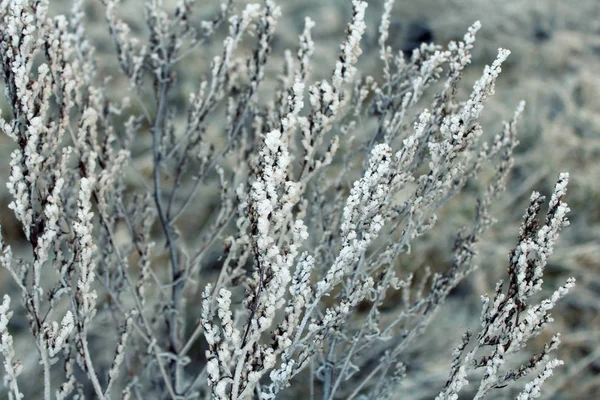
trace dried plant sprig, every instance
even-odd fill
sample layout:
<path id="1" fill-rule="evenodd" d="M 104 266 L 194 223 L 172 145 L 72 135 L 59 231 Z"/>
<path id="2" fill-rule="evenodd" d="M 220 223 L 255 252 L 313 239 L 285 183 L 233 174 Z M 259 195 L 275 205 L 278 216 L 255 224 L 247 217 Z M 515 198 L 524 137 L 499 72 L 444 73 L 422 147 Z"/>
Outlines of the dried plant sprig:
<path id="1" fill-rule="evenodd" d="M 481 328 L 476 340 L 474 348 L 466 353 L 465 348 L 470 338 L 470 333 L 465 336 L 466 340 L 455 352 L 457 357 L 453 366 L 453 371 L 443 391 L 438 395 L 438 399 L 458 398 L 458 394 L 464 386 L 468 384 L 467 376 L 470 371 L 477 368 L 485 368 L 485 372 L 480 384 L 475 398 L 482 399 L 489 390 L 504 386 L 508 382 L 522 378 L 542 364 L 547 363 L 542 374 L 522 392 L 521 397 L 536 396 L 542 383 L 551 373 L 552 369 L 563 362 L 555 360 L 549 361 L 549 353 L 557 348 L 560 341 L 557 335 L 545 347 L 541 353 L 531 358 L 529 365 L 521 367 L 518 371 L 510 371 L 504 375 L 499 372 L 509 354 L 518 352 L 532 339 L 539 335 L 545 326 L 552 321 L 549 312 L 555 305 L 575 284 L 575 278 L 570 278 L 549 297 L 537 304 L 530 304 L 532 296 L 541 291 L 542 279 L 548 255 L 551 254 L 561 228 L 569 224 L 565 214 L 569 211 L 568 206 L 560 200 L 565 195 L 569 174 L 561 173 L 550 201 L 544 224 L 538 228 L 538 216 L 543 198 L 536 191 L 531 195 L 530 204 L 524 216 L 520 231 L 519 242 L 510 254 L 508 271 L 510 279 L 506 292 L 502 281 L 497 284 L 495 295 L 491 298 L 487 296 L 482 296 Z M 483 356 L 478 353 L 488 348 L 490 353 Z"/>

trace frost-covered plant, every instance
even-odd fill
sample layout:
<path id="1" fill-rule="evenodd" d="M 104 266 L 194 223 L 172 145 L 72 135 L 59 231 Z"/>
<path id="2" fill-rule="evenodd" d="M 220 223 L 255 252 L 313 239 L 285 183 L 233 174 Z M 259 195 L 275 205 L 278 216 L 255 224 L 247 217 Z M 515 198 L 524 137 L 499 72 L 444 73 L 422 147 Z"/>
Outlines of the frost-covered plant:
<path id="1" fill-rule="evenodd" d="M 502 48 L 463 102 L 457 98 L 458 86 L 481 24 L 473 23 L 461 42 L 450 42 L 446 48 L 426 42 L 407 56 L 386 46 L 393 0 L 386 1 L 379 30 L 381 76 L 360 76 L 357 65 L 364 33 L 366 2 L 354 0 L 352 16 L 330 77 L 311 81 L 314 23 L 307 17 L 294 58 L 288 50 L 275 87 L 268 64 L 280 9 L 274 2 L 240 5 L 226 0 L 212 19 L 195 23 L 193 0 L 179 0 L 172 11 L 157 0 L 145 3 L 148 39 L 140 39 L 120 16 L 117 0 L 102 0 L 110 37 L 133 101 L 110 99 L 107 78 L 99 75 L 93 46 L 86 38 L 82 1 L 75 0 L 71 16 L 48 17 L 46 0 L 18 0 L 0 3 L 0 64 L 11 115 L 0 120 L 0 128 L 14 143 L 7 186 L 13 199 L 10 204 L 29 247 L 23 259 L 14 255 L 10 244 L 1 241 L 1 263 L 13 277 L 35 345 L 35 362 L 24 366 L 17 359 L 9 329 L 11 296 L 5 295 L 0 308 L 0 328 L 7 394 L 12 400 L 35 395 L 35 388 L 26 388 L 18 376 L 42 370 L 42 398 L 268 399 L 298 394 L 308 380 L 307 397 L 389 399 L 408 373 L 406 351 L 428 326 L 451 291 L 473 270 L 477 243 L 492 222 L 489 212 L 493 199 L 504 189 L 516 144 L 516 125 L 525 104 L 488 144 L 478 119 L 510 52 Z M 549 310 L 574 284 L 572 278 L 545 301 L 531 300 L 541 289 L 545 265 L 569 210 L 562 200 L 569 175 L 561 174 L 551 199 L 544 224 L 537 226 L 542 197 L 534 192 L 508 263 L 509 284 L 498 283 L 493 297 L 484 296 L 479 335 L 465 334 L 450 363 L 450 376 L 437 399 L 456 399 L 474 370 L 483 369 L 475 399 L 544 368 L 524 389 L 518 399 L 534 398 L 560 361 L 549 359 L 559 341 L 557 335 L 529 363 L 516 369 L 501 370 L 510 354 L 518 352 L 550 322 Z M 462 191 L 468 181 L 483 181 L 482 169 L 495 171 L 477 204 L 473 225 L 457 234 L 451 264 L 433 273 L 403 266 L 399 258 L 438 224 L 436 212 Z M 188 57 L 215 42 L 223 43 L 184 107 L 177 101 L 178 68 Z M 446 74 L 428 109 L 422 109 L 426 91 Z M 403 303 L 383 312 L 393 291 L 402 293 Z M 202 213 L 208 216 L 191 235 L 186 229 Z M 144 151 L 151 153 L 151 168 L 145 170 Z"/>

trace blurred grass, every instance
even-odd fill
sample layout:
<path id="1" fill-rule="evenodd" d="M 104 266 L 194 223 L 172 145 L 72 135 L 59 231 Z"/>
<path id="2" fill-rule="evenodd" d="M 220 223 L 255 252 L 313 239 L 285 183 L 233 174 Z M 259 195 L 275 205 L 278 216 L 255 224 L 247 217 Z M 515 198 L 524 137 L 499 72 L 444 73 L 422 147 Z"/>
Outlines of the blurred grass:
<path id="1" fill-rule="evenodd" d="M 437 319 L 411 354 L 402 399 L 430 399 L 445 381 L 452 351 L 466 327 L 475 327 L 478 322 L 478 294 L 488 293 L 497 280 L 505 275 L 507 253 L 516 241 L 517 229 L 532 189 L 549 194 L 559 171 L 570 171 L 571 179 L 567 201 L 571 209 L 571 226 L 565 229 L 547 271 L 546 288 L 554 288 L 571 275 L 577 278 L 578 286 L 553 312 L 556 322 L 548 328 L 548 334 L 559 330 L 563 335 L 563 344 L 557 353 L 566 363 L 546 387 L 547 397 L 558 399 L 596 399 L 600 394 L 600 264 L 600 59 L 600 0 L 580 0 L 576 2 L 523 0 L 422 0 L 418 2 L 398 1 L 393 12 L 389 44 L 399 49 L 408 49 L 421 38 L 430 39 L 440 44 L 461 38 L 469 25 L 479 19 L 483 26 L 477 36 L 472 65 L 463 78 L 463 94 L 467 93 L 485 64 L 493 61 L 498 47 L 509 48 L 512 53 L 497 84 L 496 94 L 484 111 L 483 124 L 488 135 L 499 131 L 502 119 L 509 119 L 519 100 L 527 100 L 527 108 L 519 129 L 520 144 L 508 188 L 495 205 L 492 215 L 499 221 L 488 233 L 480 247 L 479 268 L 448 302 Z M 302 31 L 304 16 L 309 16 L 317 23 L 312 33 L 316 46 L 312 78 L 319 79 L 330 73 L 350 12 L 350 1 L 283 0 L 278 2 L 282 9 L 267 79 L 275 83 L 284 49 L 295 49 L 297 36 Z M 410 265 L 412 269 L 426 265 L 442 270 L 448 262 L 455 231 L 469 221 L 473 208 L 474 188 L 450 203 L 440 212 L 438 225 L 435 230 L 413 246 L 413 254 L 402 259 L 402 265 Z M 127 94 L 107 33 L 101 3 L 87 1 L 88 22 L 86 28 L 96 49 L 100 76 L 113 75 L 108 87 L 110 97 L 118 98 Z M 10 201 L 5 185 L 8 177 L 8 162 L 13 145 L 4 135 L 0 137 L 0 216 L 3 235 L 18 254 L 26 250 L 18 224 L 7 206 Z M 188 93 L 197 89 L 200 76 L 208 73 L 209 61 L 220 48 L 220 40 L 214 40 L 179 64 L 180 89 L 172 99 L 184 109 Z M 360 68 L 363 74 L 378 75 L 377 30 L 383 4 L 381 0 L 370 2 L 367 14 L 368 29 L 364 39 Z M 121 15 L 133 25 L 133 34 L 143 35 L 145 28 L 139 1 L 122 1 Z M 185 235 L 190 235 L 204 225 L 208 216 L 206 208 L 198 210 L 179 227 Z M 222 131 L 222 120 L 219 116 L 209 123 L 208 137 L 217 144 Z M 149 134 L 142 132 L 136 140 L 134 154 L 145 155 L 150 143 Z M 219 4 L 214 0 L 199 2 L 197 16 L 208 15 Z M 51 1 L 51 15 L 69 11 L 70 1 Z M 137 168 L 147 174 L 150 158 L 141 156 L 136 161 Z M 517 388 L 498 391 L 497 398 L 508 398 Z M 7 291 L 6 274 L 0 272 L 0 291 Z M 216 191 L 202 193 L 209 203 L 218 196 Z M 10 113 L 3 97 L 0 104 L 5 119 Z M 531 347 L 539 349 L 542 343 L 534 343 Z"/>

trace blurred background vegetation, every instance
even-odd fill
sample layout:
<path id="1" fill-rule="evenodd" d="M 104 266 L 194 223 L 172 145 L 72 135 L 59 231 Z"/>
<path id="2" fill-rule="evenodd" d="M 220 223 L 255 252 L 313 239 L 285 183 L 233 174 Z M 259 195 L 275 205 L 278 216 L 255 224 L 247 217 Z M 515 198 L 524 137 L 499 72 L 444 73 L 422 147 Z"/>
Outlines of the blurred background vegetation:
<path id="1" fill-rule="evenodd" d="M 445 46 L 448 41 L 461 39 L 469 25 L 478 19 L 482 23 L 473 52 L 473 64 L 463 77 L 462 86 L 466 95 L 486 64 L 494 60 L 498 46 L 513 51 L 498 81 L 495 95 L 487 105 L 482 118 L 485 133 L 490 136 L 500 131 L 502 119 L 509 119 L 521 98 L 527 101 L 526 111 L 519 126 L 520 143 L 507 190 L 495 204 L 492 214 L 498 222 L 485 236 L 479 248 L 478 270 L 458 288 L 418 345 L 411 350 L 406 379 L 402 388 L 402 399 L 432 399 L 446 380 L 452 351 L 466 328 L 477 328 L 479 315 L 479 295 L 490 291 L 497 280 L 505 276 L 508 252 L 516 242 L 519 223 L 532 190 L 548 195 L 560 171 L 572 173 L 567 200 L 571 209 L 571 226 L 565 229 L 547 269 L 546 289 L 552 290 L 570 276 L 577 277 L 577 287 L 553 312 L 555 320 L 539 340 L 546 340 L 557 330 L 563 334 L 558 356 L 566 363 L 545 386 L 543 397 L 557 399 L 600 399 L 600 1 L 596 0 L 421 0 L 417 1 L 397 1 L 393 11 L 388 42 L 393 48 L 408 53 L 422 42 L 435 42 Z M 285 48 L 295 50 L 306 15 L 314 20 L 313 38 L 316 45 L 312 78 L 317 79 L 330 74 L 351 10 L 350 0 L 278 0 L 282 13 L 273 43 L 273 50 L 264 90 L 275 84 Z M 476 197 L 481 188 L 471 183 L 463 193 L 442 209 L 437 228 L 413 244 L 412 253 L 401 260 L 407 271 L 428 265 L 434 270 L 443 270 L 448 264 L 456 231 L 471 221 Z M 125 79 L 120 73 L 104 19 L 104 8 L 100 1 L 85 0 L 87 32 L 96 48 L 99 77 L 112 76 L 106 87 L 111 98 L 118 99 L 127 95 Z M 175 106 L 180 104 L 183 117 L 188 94 L 197 89 L 199 77 L 209 72 L 210 60 L 220 49 L 222 37 L 218 36 L 178 64 L 179 90 L 174 93 Z M 6 137 L 0 137 L 0 216 L 3 237 L 17 249 L 27 250 L 20 229 L 7 205 L 11 200 L 5 187 L 12 144 Z M 368 28 L 362 44 L 363 54 L 359 63 L 360 74 L 377 76 L 380 72 L 377 41 L 379 20 L 383 9 L 383 0 L 370 1 L 367 13 Z M 143 41 L 146 33 L 143 14 L 143 0 L 123 0 L 118 13 Z M 150 173 L 150 135 L 142 131 L 134 146 L 135 163 L 140 171 Z M 210 206 L 191 210 L 180 230 L 193 233 L 205 224 Z M 214 13 L 218 6 L 217 0 L 198 0 L 194 9 L 198 22 Z M 218 144 L 224 116 L 218 114 L 209 125 L 208 135 Z M 69 13 L 71 0 L 52 0 L 50 14 Z M 219 200 L 213 184 L 198 194 L 205 205 Z M 10 291 L 7 273 L 0 271 L 0 292 Z M 510 398 L 519 389 L 510 387 L 498 392 L 497 398 Z M 5 118 L 11 114 L 3 97 L 0 103 Z M 140 184 L 132 173 L 130 179 L 132 189 Z M 539 349 L 541 343 L 532 343 L 532 348 Z M 425 99 L 422 107 L 429 106 L 429 99 Z"/>

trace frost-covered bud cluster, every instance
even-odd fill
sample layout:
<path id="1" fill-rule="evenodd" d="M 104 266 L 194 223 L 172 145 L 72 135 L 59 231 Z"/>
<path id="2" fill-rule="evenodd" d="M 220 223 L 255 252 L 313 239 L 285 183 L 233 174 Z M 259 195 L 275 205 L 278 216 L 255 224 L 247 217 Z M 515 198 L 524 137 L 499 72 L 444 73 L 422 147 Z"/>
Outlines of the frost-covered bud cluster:
<path id="1" fill-rule="evenodd" d="M 538 398 L 541 396 L 541 386 L 546 380 L 552 376 L 554 368 L 565 364 L 560 360 L 553 359 L 555 360 L 548 361 L 544 367 L 543 371 L 533 380 L 525 386 L 524 390 L 517 396 L 517 400 L 528 400 Z"/>
<path id="2" fill-rule="evenodd" d="M 10 309 L 11 298 L 7 295 L 4 295 L 3 301 L 0 305 L 0 351 L 4 358 L 4 368 L 5 372 L 4 377 L 4 383 L 8 389 L 8 395 L 10 399 L 19 400 L 23 398 L 23 394 L 20 392 L 17 379 L 22 371 L 22 363 L 15 358 L 15 353 L 13 345 L 13 338 L 8 331 L 8 323 L 12 316 Z"/>
<path id="3" fill-rule="evenodd" d="M 332 79 L 332 85 L 334 92 L 339 92 L 343 81 L 351 82 L 353 77 L 356 73 L 356 67 L 354 66 L 362 52 L 360 45 L 361 40 L 366 30 L 365 13 L 368 3 L 363 1 L 353 0 L 353 15 L 352 20 L 347 29 L 347 35 L 346 39 L 341 45 L 341 52 L 339 60 L 336 63 Z"/>
<path id="4" fill-rule="evenodd" d="M 78 291 L 78 300 L 81 304 L 80 315 L 81 318 L 87 318 L 89 314 L 93 312 L 95 305 L 96 292 L 91 288 L 94 278 L 94 271 L 95 265 L 93 257 L 96 247 L 94 243 L 92 219 L 91 204 L 92 183 L 88 178 L 84 177 L 80 181 L 80 187 L 78 203 L 78 221 L 74 223 L 73 228 L 76 234 L 79 272 L 79 281 L 77 285 Z"/>
<path id="5" fill-rule="evenodd" d="M 12 145 L 5 183 L 11 198 L 8 208 L 22 229 L 0 241 L 0 263 L 12 280 L 0 306 L 0 348 L 4 361 L 2 398 L 189 399 L 205 398 L 231 400 L 259 398 L 392 399 L 419 365 L 411 365 L 412 350 L 454 288 L 474 270 L 478 243 L 492 223 L 491 204 L 505 188 L 517 143 L 516 128 L 525 104 L 519 104 L 511 120 L 487 143 L 479 120 L 510 51 L 501 49 L 463 100 L 459 86 L 481 24 L 475 21 L 461 40 L 444 46 L 423 42 L 409 54 L 392 47 L 394 0 L 383 1 L 377 41 L 381 71 L 370 77 L 360 72 L 359 61 L 368 35 L 366 1 L 352 0 L 345 37 L 323 79 L 313 79 L 315 46 L 313 35 L 323 29 L 308 17 L 298 29 L 296 48 L 278 50 L 285 41 L 276 35 L 282 10 L 273 0 L 258 3 L 223 0 L 213 11 L 207 2 L 151 0 L 139 8 L 143 20 L 126 12 L 131 2 L 74 0 L 70 14 L 55 16 L 47 0 L 0 0 L 0 76 L 9 109 L 0 119 L 0 129 Z M 539 216 L 544 197 L 534 192 L 507 264 L 509 279 L 484 297 L 479 334 L 466 333 L 451 358 L 447 383 L 435 388 L 439 399 L 456 399 L 475 378 L 477 399 L 527 375 L 536 376 L 522 389 L 519 400 L 539 397 L 542 385 L 562 362 L 549 358 L 560 342 L 557 334 L 528 363 L 510 371 L 506 363 L 553 320 L 549 313 L 575 284 L 571 278 L 544 301 L 532 299 L 541 292 L 545 270 L 569 210 L 563 201 L 569 176 L 561 173 L 543 223 Z M 404 263 L 424 248 L 419 241 L 443 221 L 445 205 L 455 199 L 471 181 L 467 195 L 478 196 L 472 223 L 458 232 L 448 258 L 439 257 L 432 268 Z M 85 29 L 100 14 L 119 69 L 107 76 L 106 48 L 95 48 Z"/>

